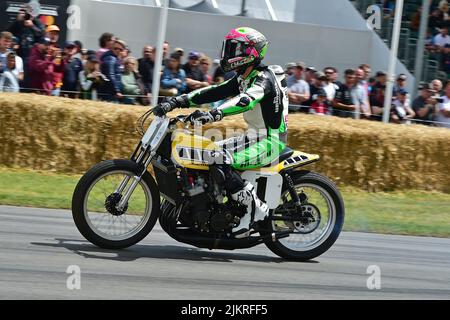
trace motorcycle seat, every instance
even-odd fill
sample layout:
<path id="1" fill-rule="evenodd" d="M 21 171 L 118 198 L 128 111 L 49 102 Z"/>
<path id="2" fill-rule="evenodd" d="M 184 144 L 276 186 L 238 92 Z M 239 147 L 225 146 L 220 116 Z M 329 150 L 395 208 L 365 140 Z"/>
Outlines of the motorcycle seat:
<path id="1" fill-rule="evenodd" d="M 286 147 L 280 154 L 278 159 L 276 159 L 271 163 L 263 167 L 264 168 L 269 168 L 279 163 L 281 163 L 288 159 L 292 157 L 295 151 L 288 147 Z"/>
<path id="2" fill-rule="evenodd" d="M 280 153 L 279 160 L 280 163 L 290 158 L 294 154 L 294 150 L 288 147 L 287 147 Z"/>

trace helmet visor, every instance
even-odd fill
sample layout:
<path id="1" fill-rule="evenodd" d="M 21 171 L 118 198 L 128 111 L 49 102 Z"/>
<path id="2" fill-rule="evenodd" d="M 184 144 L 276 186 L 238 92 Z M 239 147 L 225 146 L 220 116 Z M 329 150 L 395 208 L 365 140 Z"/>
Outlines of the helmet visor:
<path id="1" fill-rule="evenodd" d="M 232 59 L 238 57 L 246 57 L 247 55 L 247 44 L 241 41 L 236 40 L 232 39 L 227 39 L 229 40 L 224 40 L 222 50 L 222 59 L 226 59 L 227 60 Z"/>

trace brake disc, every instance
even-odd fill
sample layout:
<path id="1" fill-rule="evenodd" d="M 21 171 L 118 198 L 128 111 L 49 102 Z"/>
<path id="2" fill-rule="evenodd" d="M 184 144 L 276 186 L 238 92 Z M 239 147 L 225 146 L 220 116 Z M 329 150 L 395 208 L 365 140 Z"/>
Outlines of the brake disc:
<path id="1" fill-rule="evenodd" d="M 293 228 L 298 232 L 303 234 L 307 234 L 311 233 L 317 229 L 320 224 L 321 218 L 320 210 L 314 205 L 310 203 L 302 205 L 302 217 L 297 221 L 291 222 Z"/>

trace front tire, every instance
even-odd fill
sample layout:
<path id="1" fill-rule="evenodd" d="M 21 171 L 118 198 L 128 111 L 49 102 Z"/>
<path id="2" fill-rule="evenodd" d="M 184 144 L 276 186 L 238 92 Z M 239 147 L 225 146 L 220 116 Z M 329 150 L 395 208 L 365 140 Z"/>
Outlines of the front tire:
<path id="1" fill-rule="evenodd" d="M 318 226 L 313 225 L 312 231 L 307 229 L 299 229 L 291 231 L 301 231 L 296 233 L 292 233 L 288 238 L 279 239 L 274 242 L 271 238 L 265 241 L 266 246 L 275 254 L 287 260 L 301 261 L 305 261 L 313 259 L 319 256 L 328 250 L 336 241 L 342 229 L 344 221 L 345 211 L 343 200 L 341 194 L 336 186 L 331 180 L 326 177 L 316 173 L 302 171 L 304 172 L 293 172 L 291 177 L 294 183 L 296 191 L 299 190 L 308 196 L 307 190 L 314 190 L 310 193 L 317 189 L 317 194 L 322 196 L 323 200 L 318 196 L 316 201 L 324 204 L 320 206 L 312 202 L 307 208 L 318 212 Z M 274 221 L 266 220 L 265 227 L 275 233 L 287 230 L 280 230 Z M 321 214 L 319 208 L 328 208 L 329 216 L 327 222 Z M 295 223 L 285 223 L 285 229 L 296 229 Z M 289 194 L 287 186 L 283 186 L 283 195 Z M 307 238 L 314 239 L 313 233 L 317 231 L 317 239 L 308 241 Z M 323 234 L 319 234 L 319 227 L 323 225 Z M 306 239 L 303 244 L 302 237 Z"/>
<path id="2" fill-rule="evenodd" d="M 131 198 L 124 212 L 117 211 L 111 203 L 119 197 L 115 192 L 123 177 L 131 177 L 140 176 L 143 169 L 134 162 L 127 160 L 111 160 L 100 163 L 89 170 L 80 180 L 74 192 L 72 202 L 72 213 L 75 224 L 82 235 L 90 242 L 102 248 L 109 249 L 123 249 L 131 246 L 143 240 L 152 230 L 160 214 L 160 197 L 158 188 L 152 176 L 146 171 Z M 110 225 L 102 230 L 101 226 L 96 226 L 93 220 L 97 220 L 104 224 L 111 220 Z M 129 228 L 132 229 L 120 235 L 120 226 L 124 229 Z M 131 223 L 125 219 L 136 221 L 136 225 L 133 229 Z M 99 188 L 99 192 L 95 188 L 103 183 L 103 189 Z M 109 233 L 112 228 L 117 228 L 119 231 Z M 91 218 L 94 215 L 96 219 Z M 139 199 L 134 199 L 139 196 Z"/>

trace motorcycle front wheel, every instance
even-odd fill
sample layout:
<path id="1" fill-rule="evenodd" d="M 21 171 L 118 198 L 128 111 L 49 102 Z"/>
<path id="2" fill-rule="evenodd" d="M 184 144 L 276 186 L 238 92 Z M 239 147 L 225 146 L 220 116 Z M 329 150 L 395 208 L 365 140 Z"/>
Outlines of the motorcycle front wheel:
<path id="1" fill-rule="evenodd" d="M 118 204 L 136 177 L 141 175 L 142 169 L 134 162 L 127 160 L 111 160 L 100 163 L 89 170 L 80 180 L 74 192 L 72 202 L 72 213 L 75 224 L 82 235 L 90 242 L 102 248 L 109 249 L 123 249 L 131 246 L 143 240 L 152 230 L 159 216 L 160 210 L 160 198 L 158 188 L 152 176 L 147 171 L 137 185 L 128 202 L 123 209 L 118 209 Z"/>
<path id="2" fill-rule="evenodd" d="M 294 188 L 302 203 L 302 215 L 296 213 L 296 208 L 286 184 L 283 188 L 283 191 L 279 206 L 272 215 L 280 217 L 287 212 L 290 219 L 282 220 L 265 220 L 265 229 L 273 233 L 286 232 L 290 233 L 288 237 L 283 238 L 273 241 L 269 236 L 265 242 L 266 246 L 275 254 L 287 260 L 304 261 L 310 260 L 319 256 L 328 250 L 336 241 L 343 227 L 345 211 L 341 194 L 335 184 L 329 178 L 313 172 L 294 172 L 291 178 L 294 183 Z"/>

